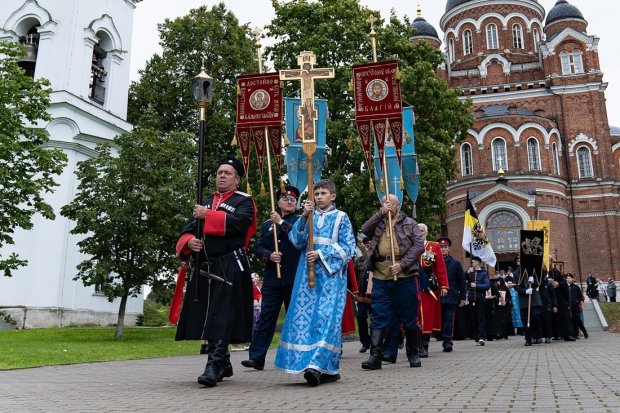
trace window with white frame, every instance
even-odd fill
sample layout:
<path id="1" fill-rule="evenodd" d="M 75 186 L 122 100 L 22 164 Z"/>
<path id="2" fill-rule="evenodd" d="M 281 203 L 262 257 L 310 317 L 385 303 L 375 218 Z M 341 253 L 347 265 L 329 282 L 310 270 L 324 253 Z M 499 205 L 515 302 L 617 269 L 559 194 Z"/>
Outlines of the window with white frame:
<path id="1" fill-rule="evenodd" d="M 589 178 L 593 177 L 592 161 L 590 149 L 585 146 L 583 146 L 577 149 L 577 157 L 579 173 L 579 178 Z"/>
<path id="2" fill-rule="evenodd" d="M 536 29 L 533 29 L 533 33 L 534 51 L 537 52 L 538 52 L 538 44 L 540 40 L 539 33 L 540 32 Z"/>
<path id="3" fill-rule="evenodd" d="M 497 49 L 499 48 L 498 39 L 498 32 L 497 25 L 493 23 L 487 25 L 486 29 L 487 43 L 487 49 Z"/>
<path id="4" fill-rule="evenodd" d="M 539 147 L 537 139 L 530 137 L 527 142 L 528 162 L 530 172 L 531 171 L 540 171 L 541 167 Z"/>
<path id="5" fill-rule="evenodd" d="M 560 175 L 559 161 L 559 157 L 557 145 L 558 144 L 554 143 L 552 145 L 552 153 L 553 169 L 553 173 L 557 175 Z"/>
<path id="6" fill-rule="evenodd" d="M 507 161 L 506 141 L 502 138 L 498 137 L 493 140 L 492 145 L 492 152 L 493 170 L 496 171 L 498 170 L 500 165 L 504 171 L 508 170 Z"/>
<path id="7" fill-rule="evenodd" d="M 580 74 L 584 72 L 582 52 L 578 48 L 571 53 L 564 51 L 561 52 L 560 55 L 562 70 L 562 75 Z"/>
<path id="8" fill-rule="evenodd" d="M 450 39 L 449 42 L 448 50 L 449 52 L 450 63 L 454 63 L 455 61 L 455 52 L 454 39 Z"/>
<path id="9" fill-rule="evenodd" d="M 579 50 L 574 50 L 572 54 L 573 72 L 573 73 L 577 74 L 584 73 L 582 54 L 583 53 Z"/>
<path id="10" fill-rule="evenodd" d="M 471 176 L 473 173 L 472 150 L 470 143 L 464 143 L 461 147 L 461 166 L 462 176 Z"/>
<path id="11" fill-rule="evenodd" d="M 516 49 L 523 49 L 524 45 L 523 34 L 522 26 L 519 24 L 515 24 L 512 26 L 513 42 L 513 47 Z"/>
<path id="12" fill-rule="evenodd" d="M 471 30 L 465 30 L 463 34 L 463 51 L 464 55 L 468 55 L 473 53 L 473 41 L 472 34 Z"/>

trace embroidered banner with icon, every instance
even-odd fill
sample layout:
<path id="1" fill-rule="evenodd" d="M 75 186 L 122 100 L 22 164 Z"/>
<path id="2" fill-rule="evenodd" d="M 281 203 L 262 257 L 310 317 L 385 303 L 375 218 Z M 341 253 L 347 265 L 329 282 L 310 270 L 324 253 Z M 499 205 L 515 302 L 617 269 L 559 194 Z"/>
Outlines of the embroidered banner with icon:
<path id="1" fill-rule="evenodd" d="M 398 62 L 393 60 L 385 62 L 372 63 L 353 66 L 353 83 L 355 95 L 355 102 L 356 124 L 367 164 L 370 166 L 371 155 L 372 151 L 371 132 L 373 132 L 380 159 L 383 155 L 386 141 L 390 135 L 394 144 L 399 165 L 402 161 L 402 136 L 403 132 L 402 115 L 402 104 L 400 88 Z"/>
<path id="2" fill-rule="evenodd" d="M 283 100 L 278 72 L 262 74 L 242 75 L 237 77 L 238 95 L 237 104 L 236 137 L 239 144 L 245 170 L 248 171 L 249 161 L 250 143 L 254 141 L 258 159 L 259 170 L 262 175 L 262 167 L 264 163 L 265 149 L 265 128 L 274 152 L 277 168 L 281 167 L 281 132 Z"/>

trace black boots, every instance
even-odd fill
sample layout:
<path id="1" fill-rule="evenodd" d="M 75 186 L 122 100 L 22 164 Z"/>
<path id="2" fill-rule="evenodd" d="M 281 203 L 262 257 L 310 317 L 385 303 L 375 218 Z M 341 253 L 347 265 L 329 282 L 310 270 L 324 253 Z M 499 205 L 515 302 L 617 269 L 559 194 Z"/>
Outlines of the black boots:
<path id="1" fill-rule="evenodd" d="M 384 343 L 385 331 L 382 329 L 371 329 L 371 339 L 370 356 L 367 361 L 362 362 L 362 368 L 368 370 L 374 370 L 381 369 L 382 358 Z"/>
<path id="2" fill-rule="evenodd" d="M 207 387 L 213 387 L 225 377 L 229 377 L 233 375 L 232 366 L 230 362 L 230 356 L 228 353 L 228 342 L 223 340 L 219 340 L 213 344 L 209 341 L 208 348 L 208 361 L 205 370 L 202 375 L 198 377 L 197 382 Z"/>
<path id="3" fill-rule="evenodd" d="M 406 340 L 406 354 L 411 367 L 421 367 L 420 355 L 419 346 L 420 338 L 419 329 L 417 328 L 411 330 L 407 329 L 405 330 Z"/>
<path id="4" fill-rule="evenodd" d="M 422 358 L 427 358 L 429 354 L 428 351 L 430 338 L 430 334 L 422 334 L 421 347 L 419 353 L 419 357 Z"/>

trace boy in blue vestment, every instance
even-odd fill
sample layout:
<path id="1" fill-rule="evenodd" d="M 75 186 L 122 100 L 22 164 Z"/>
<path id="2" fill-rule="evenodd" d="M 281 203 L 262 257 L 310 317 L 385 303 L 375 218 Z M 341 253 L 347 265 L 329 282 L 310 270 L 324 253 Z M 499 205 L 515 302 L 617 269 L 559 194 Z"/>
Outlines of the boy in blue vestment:
<path id="1" fill-rule="evenodd" d="M 321 180 L 314 185 L 314 201 L 305 201 L 303 214 L 289 233 L 289 239 L 294 246 L 302 251 L 303 258 L 299 260 L 289 309 L 287 313 L 275 359 L 275 367 L 287 373 L 295 374 L 304 373 L 304 378 L 312 386 L 335 381 L 340 379 L 339 368 L 342 340 L 341 325 L 346 298 L 347 278 L 347 265 L 355 250 L 355 239 L 350 221 L 346 213 L 336 209 L 332 202 L 336 199 L 336 187 L 331 180 Z M 313 210 L 313 230 L 314 250 L 308 251 L 308 231 L 307 218 Z M 314 263 L 315 277 L 315 286 L 310 289 L 308 279 L 308 262 Z"/>

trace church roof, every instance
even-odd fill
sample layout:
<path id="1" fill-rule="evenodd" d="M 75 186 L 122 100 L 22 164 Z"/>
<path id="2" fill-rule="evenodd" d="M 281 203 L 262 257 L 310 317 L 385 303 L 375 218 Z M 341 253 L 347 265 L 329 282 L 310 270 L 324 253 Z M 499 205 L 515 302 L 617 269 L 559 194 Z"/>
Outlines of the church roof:
<path id="1" fill-rule="evenodd" d="M 561 20 L 568 19 L 578 19 L 585 20 L 582 14 L 578 8 L 570 4 L 565 0 L 559 0 L 555 5 L 549 12 L 545 21 L 545 25 Z"/>
<path id="2" fill-rule="evenodd" d="M 436 29 L 422 17 L 417 17 L 410 26 L 417 31 L 413 37 L 424 36 L 431 37 L 439 39 Z"/>
<path id="3" fill-rule="evenodd" d="M 446 6 L 445 11 L 446 13 L 460 5 L 468 2 L 472 0 L 448 0 Z"/>
<path id="4" fill-rule="evenodd" d="M 494 105 L 490 106 L 484 107 L 480 109 L 485 113 L 482 117 L 491 117 L 506 116 L 510 114 L 510 107 L 514 105 Z M 516 106 L 517 112 L 516 110 L 516 115 L 523 116 L 540 116 L 533 112 L 523 107 Z"/>

